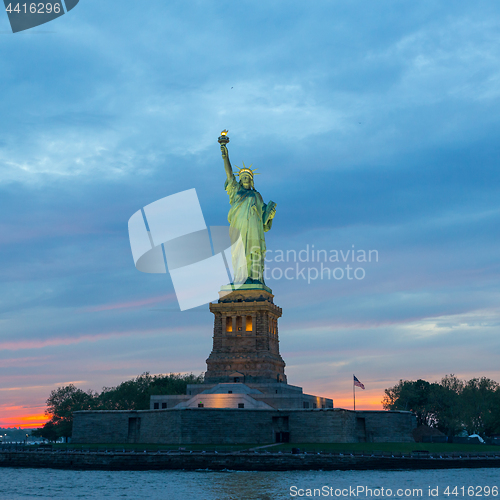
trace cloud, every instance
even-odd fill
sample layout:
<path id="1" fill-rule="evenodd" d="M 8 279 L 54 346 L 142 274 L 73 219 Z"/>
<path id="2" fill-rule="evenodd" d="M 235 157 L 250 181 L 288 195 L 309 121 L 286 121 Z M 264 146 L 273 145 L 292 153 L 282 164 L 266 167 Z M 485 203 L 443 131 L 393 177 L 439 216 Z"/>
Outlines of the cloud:
<path id="1" fill-rule="evenodd" d="M 84 309 L 84 312 L 92 312 L 107 311 L 117 309 L 141 307 L 145 305 L 158 304 L 167 301 L 171 301 L 175 299 L 175 294 L 163 295 L 165 296 L 155 297 L 129 302 L 109 304 L 91 307 Z"/>

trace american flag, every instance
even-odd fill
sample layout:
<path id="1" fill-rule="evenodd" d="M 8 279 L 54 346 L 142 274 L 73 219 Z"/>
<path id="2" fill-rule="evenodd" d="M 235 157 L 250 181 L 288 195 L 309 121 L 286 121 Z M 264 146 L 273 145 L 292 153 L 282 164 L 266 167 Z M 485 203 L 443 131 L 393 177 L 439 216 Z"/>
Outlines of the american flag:
<path id="1" fill-rule="evenodd" d="M 365 388 L 365 386 L 359 381 L 355 375 L 353 375 L 354 379 L 354 386 L 357 386 L 364 390 Z"/>

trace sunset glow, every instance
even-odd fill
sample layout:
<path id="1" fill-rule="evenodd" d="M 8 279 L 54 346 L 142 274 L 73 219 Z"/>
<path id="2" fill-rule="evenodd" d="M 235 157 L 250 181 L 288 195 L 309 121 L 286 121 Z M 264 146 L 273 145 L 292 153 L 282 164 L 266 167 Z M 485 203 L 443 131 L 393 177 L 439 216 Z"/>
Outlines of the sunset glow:
<path id="1" fill-rule="evenodd" d="M 39 410 L 32 413 L 28 413 L 21 407 L 1 407 L 0 420 L 0 427 L 6 428 L 10 427 L 33 428 L 37 428 L 43 426 L 50 418 L 44 414 L 45 408 L 42 407 L 34 410 Z"/>

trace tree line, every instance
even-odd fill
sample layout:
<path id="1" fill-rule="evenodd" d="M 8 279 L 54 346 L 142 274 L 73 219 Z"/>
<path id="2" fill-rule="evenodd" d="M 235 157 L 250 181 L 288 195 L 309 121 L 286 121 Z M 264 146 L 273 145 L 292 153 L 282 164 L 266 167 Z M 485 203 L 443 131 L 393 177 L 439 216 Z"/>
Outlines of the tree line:
<path id="1" fill-rule="evenodd" d="M 175 395 L 186 394 L 186 385 L 203 383 L 203 374 L 196 376 L 192 374 L 184 375 L 172 373 L 168 374 L 152 375 L 146 372 L 141 375 L 122 383 L 115 387 L 104 387 L 100 393 L 92 390 L 85 391 L 71 384 L 52 390 L 46 402 L 47 407 L 44 413 L 51 418 L 43 427 L 32 431 L 31 435 L 54 441 L 61 437 L 67 438 L 72 436 L 73 412 L 84 410 L 146 410 L 150 408 L 150 396 L 155 395 Z"/>
<path id="2" fill-rule="evenodd" d="M 430 383 L 421 379 L 416 381 L 400 380 L 398 384 L 386 390 L 382 405 L 385 410 L 407 410 L 412 412 L 417 416 L 417 424 L 436 428 L 448 436 L 455 436 L 465 430 L 469 435 L 478 434 L 483 437 L 500 434 L 500 387 L 497 382 L 485 377 L 461 380 L 452 374 L 446 376 L 439 382 Z"/>

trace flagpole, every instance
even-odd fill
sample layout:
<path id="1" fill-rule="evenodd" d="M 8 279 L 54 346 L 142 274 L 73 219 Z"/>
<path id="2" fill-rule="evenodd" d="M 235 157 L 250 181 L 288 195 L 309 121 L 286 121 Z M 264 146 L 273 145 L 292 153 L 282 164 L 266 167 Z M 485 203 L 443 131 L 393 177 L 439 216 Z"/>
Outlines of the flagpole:
<path id="1" fill-rule="evenodd" d="M 355 410 L 355 389 L 354 378 L 354 374 L 353 376 L 353 392 L 354 408 L 354 412 Z"/>

